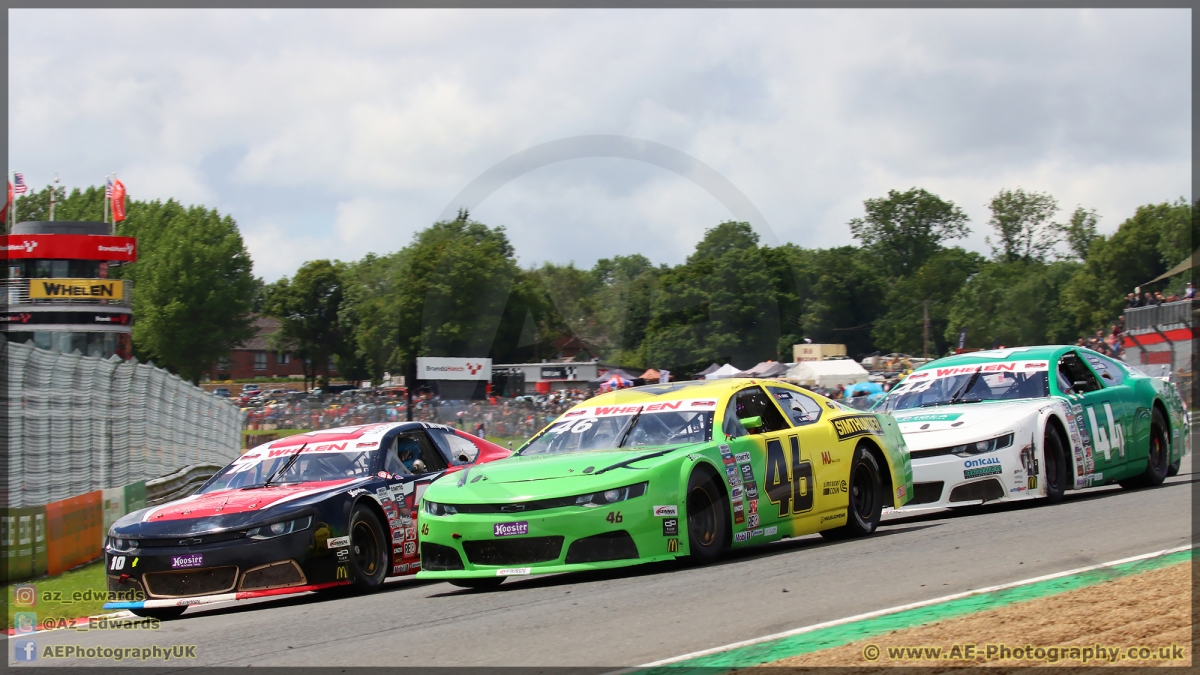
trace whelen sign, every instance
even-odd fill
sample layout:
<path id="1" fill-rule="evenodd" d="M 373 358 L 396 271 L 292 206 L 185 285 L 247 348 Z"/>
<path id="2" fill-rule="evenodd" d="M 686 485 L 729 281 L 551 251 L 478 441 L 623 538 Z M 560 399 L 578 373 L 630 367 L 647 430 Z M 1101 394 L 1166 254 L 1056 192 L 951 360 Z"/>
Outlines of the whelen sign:
<path id="1" fill-rule="evenodd" d="M 456 358 L 434 357 L 417 357 L 417 380 L 492 380 L 492 358 Z"/>
<path id="2" fill-rule="evenodd" d="M 15 234 L 4 236 L 1 246 L 9 259 L 62 259 L 136 262 L 137 257 L 136 240 L 132 237 L 97 235 L 52 234 Z"/>

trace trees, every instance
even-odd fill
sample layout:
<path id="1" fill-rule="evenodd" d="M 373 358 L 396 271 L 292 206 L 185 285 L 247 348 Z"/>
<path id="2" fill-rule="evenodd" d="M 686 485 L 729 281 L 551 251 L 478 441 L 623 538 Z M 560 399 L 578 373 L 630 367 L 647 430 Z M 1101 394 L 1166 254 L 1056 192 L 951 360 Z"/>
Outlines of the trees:
<path id="1" fill-rule="evenodd" d="M 659 291 L 652 300 L 644 345 L 645 358 L 652 364 L 678 370 L 713 361 L 727 361 L 747 368 L 762 360 L 779 358 L 779 313 L 775 290 L 776 282 L 767 259 L 757 245 L 757 237 L 747 223 L 727 222 L 709 230 L 685 264 L 663 271 L 658 275 Z"/>
<path id="2" fill-rule="evenodd" d="M 849 224 L 852 234 L 868 249 L 877 254 L 892 276 L 905 277 L 913 273 L 941 248 L 944 241 L 964 237 L 969 233 L 968 216 L 956 205 L 924 190 L 915 187 L 903 193 L 890 189 L 886 198 L 868 199 L 864 201 L 865 217 L 852 219 Z"/>
<path id="3" fill-rule="evenodd" d="M 1058 210 L 1057 202 L 1050 194 L 1024 191 L 1021 187 L 1015 190 L 1001 190 L 989 203 L 992 214 L 989 223 L 996 232 L 996 244 L 989 236 L 986 240 L 992 247 L 993 257 L 1009 262 L 1020 261 L 1043 261 L 1058 242 L 1059 227 L 1049 221 Z"/>
<path id="4" fill-rule="evenodd" d="M 886 292 L 883 314 L 878 318 L 870 335 L 882 349 L 922 355 L 925 347 L 924 318 L 927 302 L 930 321 L 930 354 L 935 355 L 944 354 L 953 343 L 947 335 L 957 332 L 958 325 L 951 330 L 950 308 L 957 293 L 984 264 L 983 256 L 956 247 L 939 250 L 911 276 L 896 280 Z"/>
<path id="5" fill-rule="evenodd" d="M 135 278 L 133 341 L 139 353 L 195 384 L 216 359 L 228 355 L 233 348 L 253 336 L 249 314 L 255 286 L 250 258 L 233 218 L 199 206 L 176 212 L 156 235 L 150 248 L 140 247 L 139 261 L 127 268 L 127 276 Z"/>
<path id="6" fill-rule="evenodd" d="M 1071 216 L 1067 224 L 1055 226 L 1072 255 L 1082 261 L 1086 260 L 1092 244 L 1099 236 L 1097 229 L 1098 217 L 1095 210 L 1084 210 L 1082 206 L 1078 206 Z"/>
<path id="7" fill-rule="evenodd" d="M 491 228 L 481 223 L 468 220 L 463 213 L 458 220 L 439 222 L 414 235 L 413 243 L 407 248 L 408 264 L 396 287 L 398 303 L 398 341 L 400 358 L 407 363 L 418 356 L 488 356 L 492 349 L 508 299 L 518 272 L 513 249 L 502 227 Z"/>
<path id="8" fill-rule="evenodd" d="M 270 337 L 273 347 L 305 359 L 305 377 L 316 380 L 320 372 L 325 372 L 319 383 L 323 386 L 327 382 L 330 360 L 336 356 L 345 356 L 350 353 L 341 319 L 342 302 L 345 290 L 344 285 L 345 265 L 339 262 L 326 260 L 317 260 L 304 263 L 291 279 L 284 277 L 265 288 L 264 313 L 280 320 L 280 329 Z"/>

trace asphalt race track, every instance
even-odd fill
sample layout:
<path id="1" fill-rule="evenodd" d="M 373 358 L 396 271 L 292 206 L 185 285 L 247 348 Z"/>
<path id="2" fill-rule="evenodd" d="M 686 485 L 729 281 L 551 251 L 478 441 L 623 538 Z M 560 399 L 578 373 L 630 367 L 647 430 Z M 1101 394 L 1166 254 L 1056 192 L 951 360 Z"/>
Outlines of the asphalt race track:
<path id="1" fill-rule="evenodd" d="M 199 665 L 222 666 L 632 666 L 819 622 L 1189 544 L 1191 531 L 1192 460 L 1188 456 L 1179 475 L 1158 488 L 1135 491 L 1109 487 L 1068 494 L 1062 505 L 1001 505 L 888 516 L 875 537 L 833 543 L 816 536 L 780 542 L 730 556 L 714 566 L 652 565 L 597 574 L 538 577 L 508 582 L 492 592 L 473 592 L 438 583 L 397 580 L 372 596 L 329 599 L 307 596 L 190 610 L 182 618 L 151 631 L 53 631 L 36 635 L 39 651 L 47 644 L 126 646 L 197 644 L 197 660 L 137 664 L 173 670 Z M 117 665 L 112 662 L 37 659 L 36 666 Z"/>

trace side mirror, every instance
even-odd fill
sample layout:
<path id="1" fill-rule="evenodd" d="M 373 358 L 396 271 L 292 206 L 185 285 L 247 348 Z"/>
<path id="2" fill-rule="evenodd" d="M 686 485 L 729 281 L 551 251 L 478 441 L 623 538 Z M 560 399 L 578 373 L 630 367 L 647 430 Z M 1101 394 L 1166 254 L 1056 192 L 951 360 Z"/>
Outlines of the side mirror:
<path id="1" fill-rule="evenodd" d="M 463 463 L 470 463 L 471 459 L 464 454 L 460 454 L 457 458 L 457 460 Z"/>
<path id="2" fill-rule="evenodd" d="M 417 459 L 412 463 L 412 469 L 414 473 L 422 473 L 426 471 L 426 466 L 423 460 Z"/>
<path id="3" fill-rule="evenodd" d="M 761 428 L 763 425 L 761 416 L 754 416 L 740 419 L 742 426 L 746 429 L 752 431 Z"/>

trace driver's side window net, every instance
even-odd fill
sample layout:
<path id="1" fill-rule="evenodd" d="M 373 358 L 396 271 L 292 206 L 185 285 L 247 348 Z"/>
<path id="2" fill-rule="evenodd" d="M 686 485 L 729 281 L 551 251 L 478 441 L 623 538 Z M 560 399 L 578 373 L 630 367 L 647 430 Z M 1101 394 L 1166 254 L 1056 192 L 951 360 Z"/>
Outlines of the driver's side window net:
<path id="1" fill-rule="evenodd" d="M 762 421 L 761 432 L 766 433 L 787 429 L 789 425 L 765 391 L 760 387 L 756 386 L 736 392 L 729 404 L 723 424 L 723 429 L 726 435 L 732 437 L 742 436 L 747 433 L 740 421 L 752 417 L 760 417 Z"/>
<path id="2" fill-rule="evenodd" d="M 1099 390 L 1103 387 L 1075 353 L 1069 352 L 1061 358 L 1058 366 L 1059 384 L 1064 393 L 1081 394 Z"/>

